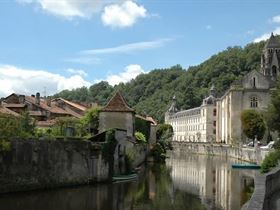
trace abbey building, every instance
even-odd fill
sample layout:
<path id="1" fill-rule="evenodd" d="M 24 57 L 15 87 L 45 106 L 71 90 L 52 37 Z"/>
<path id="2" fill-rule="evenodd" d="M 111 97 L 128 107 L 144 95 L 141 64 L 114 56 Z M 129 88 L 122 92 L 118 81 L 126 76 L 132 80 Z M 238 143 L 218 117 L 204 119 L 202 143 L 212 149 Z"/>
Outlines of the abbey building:
<path id="1" fill-rule="evenodd" d="M 244 138 L 242 132 L 240 116 L 243 110 L 250 109 L 265 110 L 270 102 L 270 92 L 273 88 L 277 77 L 280 73 L 280 44 L 275 37 L 272 33 L 264 48 L 261 57 L 261 70 L 259 71 L 254 70 L 249 72 L 240 80 L 234 82 L 221 98 L 216 98 L 214 87 L 211 87 L 209 96 L 203 100 L 201 106 L 188 110 L 178 111 L 176 107 L 176 100 L 174 96 L 171 106 L 165 114 L 165 123 L 172 125 L 174 132 L 173 141 L 180 141 L 205 142 L 223 142 L 230 144 Z"/>

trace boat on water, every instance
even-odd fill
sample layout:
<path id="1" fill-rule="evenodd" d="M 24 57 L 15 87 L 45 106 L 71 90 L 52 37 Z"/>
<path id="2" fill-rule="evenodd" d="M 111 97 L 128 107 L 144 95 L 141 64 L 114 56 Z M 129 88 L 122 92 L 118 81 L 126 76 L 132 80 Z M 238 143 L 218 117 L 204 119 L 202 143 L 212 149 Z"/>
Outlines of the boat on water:
<path id="1" fill-rule="evenodd" d="M 249 164 L 239 163 L 235 163 L 237 164 L 232 164 L 232 168 L 245 169 L 260 169 L 260 166 L 255 164 Z"/>
<path id="2" fill-rule="evenodd" d="M 131 181 L 136 180 L 138 178 L 138 174 L 136 173 L 132 173 L 134 174 L 122 175 L 116 175 L 112 177 L 113 182 L 118 182 Z"/>

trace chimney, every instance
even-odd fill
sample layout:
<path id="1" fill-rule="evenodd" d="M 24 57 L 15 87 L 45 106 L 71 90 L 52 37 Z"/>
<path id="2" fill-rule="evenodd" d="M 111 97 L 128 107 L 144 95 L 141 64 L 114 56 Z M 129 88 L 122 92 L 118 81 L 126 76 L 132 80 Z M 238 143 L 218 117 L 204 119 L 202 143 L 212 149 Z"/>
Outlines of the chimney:
<path id="1" fill-rule="evenodd" d="M 46 100 L 47 104 L 47 106 L 49 106 L 50 108 L 51 104 L 51 97 L 49 95 Z"/>
<path id="2" fill-rule="evenodd" d="M 40 93 L 38 91 L 36 94 L 35 100 L 35 104 L 40 105 Z"/>

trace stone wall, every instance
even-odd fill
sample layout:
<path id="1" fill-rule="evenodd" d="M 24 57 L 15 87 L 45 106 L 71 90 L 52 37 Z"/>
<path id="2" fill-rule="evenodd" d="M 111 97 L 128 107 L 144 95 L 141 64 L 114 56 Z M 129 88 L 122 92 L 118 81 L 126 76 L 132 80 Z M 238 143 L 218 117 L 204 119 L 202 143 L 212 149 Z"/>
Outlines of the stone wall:
<path id="1" fill-rule="evenodd" d="M 0 193 L 31 190 L 36 189 L 52 188 L 62 186 L 79 185 L 107 181 L 111 180 L 109 172 L 109 163 L 105 161 L 102 155 L 101 143 L 94 143 L 90 141 L 74 140 L 22 140 L 18 139 L 11 141 L 11 150 L 4 152 L 0 152 Z M 116 130 L 115 137 L 119 143 L 115 149 L 113 171 L 114 175 L 120 173 L 120 152 L 125 154 L 126 150 L 131 149 L 135 153 L 135 158 L 132 164 L 133 168 L 144 162 L 147 154 L 147 146 L 130 141 L 126 135 L 126 131 Z"/>
<path id="2" fill-rule="evenodd" d="M 279 207 L 276 202 L 273 198 L 277 192 L 279 195 L 280 187 L 280 167 L 277 167 L 272 171 L 266 174 L 262 175 L 258 175 L 255 179 L 255 187 L 254 192 L 251 198 L 242 208 L 242 210 L 266 210 L 279 209 Z"/>
<path id="3" fill-rule="evenodd" d="M 23 191 L 27 190 L 49 188 L 61 186 L 87 184 L 92 181 L 104 181 L 108 179 L 108 166 L 103 160 L 100 148 L 92 143 L 87 141 L 74 140 L 66 141 L 59 140 L 55 141 L 23 140 L 13 140 L 11 143 L 11 147 L 10 151 L 4 152 L 0 152 L 0 193 L 16 191 Z"/>
<path id="4" fill-rule="evenodd" d="M 258 148 L 244 148 L 232 147 L 228 145 L 219 144 L 199 143 L 177 142 L 173 142 L 172 144 L 174 148 L 178 152 L 186 153 L 186 152 L 198 154 L 214 155 L 221 156 L 229 157 L 238 159 L 243 160 L 248 162 L 257 163 L 259 164 L 264 158 L 268 152 L 267 150 L 261 150 Z"/>

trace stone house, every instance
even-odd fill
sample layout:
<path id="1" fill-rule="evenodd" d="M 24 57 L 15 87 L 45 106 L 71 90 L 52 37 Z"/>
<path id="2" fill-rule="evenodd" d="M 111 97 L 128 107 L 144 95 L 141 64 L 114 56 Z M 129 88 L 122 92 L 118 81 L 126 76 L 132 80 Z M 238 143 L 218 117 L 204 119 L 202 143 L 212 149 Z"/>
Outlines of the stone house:
<path id="1" fill-rule="evenodd" d="M 87 108 L 84 106 L 66 100 L 61 98 L 52 100 L 49 97 L 45 99 L 40 97 L 40 93 L 36 93 L 36 95 L 27 96 L 14 93 L 3 99 L 2 103 L 3 107 L 4 107 L 19 114 L 25 111 L 27 111 L 32 118 L 36 119 L 36 123 L 38 127 L 49 127 L 54 124 L 57 117 L 70 117 L 81 118 Z"/>
<path id="2" fill-rule="evenodd" d="M 134 137 L 135 127 L 135 113 L 134 109 L 130 108 L 123 97 L 120 92 L 116 92 L 115 94 L 104 108 L 102 108 L 99 114 L 99 133 L 103 132 L 109 129 L 114 128 L 121 129 L 126 131 L 128 137 Z"/>

